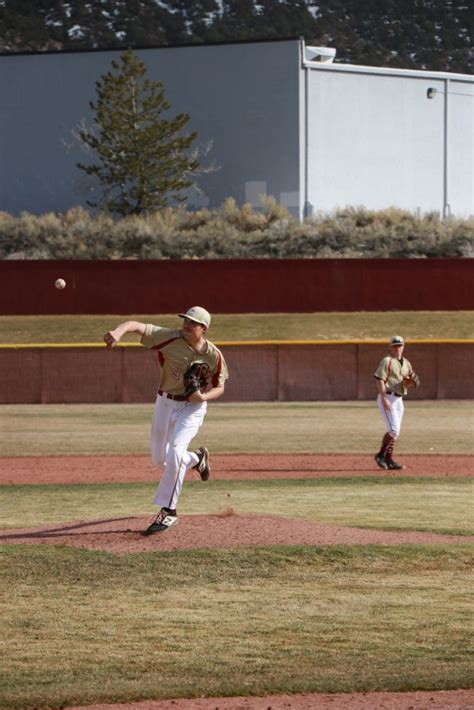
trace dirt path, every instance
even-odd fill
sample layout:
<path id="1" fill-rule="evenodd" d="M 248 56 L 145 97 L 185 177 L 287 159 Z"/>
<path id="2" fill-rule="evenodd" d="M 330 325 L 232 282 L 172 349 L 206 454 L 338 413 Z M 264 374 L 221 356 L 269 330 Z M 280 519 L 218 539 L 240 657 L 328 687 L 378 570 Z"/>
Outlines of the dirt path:
<path id="1" fill-rule="evenodd" d="M 433 708 L 449 710 L 466 710 L 474 708 L 474 690 L 454 690 L 452 691 L 423 691 L 404 693 L 375 692 L 371 693 L 325 694 L 274 695 L 257 698 L 253 697 L 249 698 L 243 697 L 203 699 L 183 699 L 159 701 L 150 701 L 112 705 L 95 705 L 79 708 L 72 708 L 68 710 L 289 710 L 429 710 Z"/>
<path id="2" fill-rule="evenodd" d="M 262 454 L 245 455 L 235 454 L 214 454 L 212 458 L 212 477 L 219 480 L 285 478 L 350 477 L 356 476 L 387 477 L 402 475 L 409 477 L 429 477 L 474 476 L 474 456 L 462 455 L 411 455 L 401 456 L 399 461 L 407 467 L 401 472 L 385 472 L 378 468 L 371 456 L 344 454 L 323 455 L 307 454 L 280 454 L 276 455 Z M 124 482 L 157 481 L 157 472 L 152 466 L 148 455 L 136 456 L 107 456 L 8 457 L 0 458 L 0 484 L 81 483 Z"/>

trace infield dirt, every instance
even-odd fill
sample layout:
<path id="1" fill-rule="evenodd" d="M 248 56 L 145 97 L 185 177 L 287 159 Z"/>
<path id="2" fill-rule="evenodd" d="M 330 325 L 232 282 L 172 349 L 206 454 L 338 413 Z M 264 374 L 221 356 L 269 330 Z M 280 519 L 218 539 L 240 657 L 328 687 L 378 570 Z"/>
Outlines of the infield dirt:
<path id="1" fill-rule="evenodd" d="M 253 454 L 249 455 L 231 454 L 214 454 L 212 458 L 212 478 L 218 480 L 251 480 L 258 479 L 352 477 L 356 476 L 386 478 L 402 475 L 409 477 L 456 477 L 463 476 L 474 477 L 474 457 L 467 455 L 452 455 L 424 454 L 403 456 L 401 462 L 407 467 L 402 471 L 381 471 L 375 464 L 373 457 L 365 455 L 341 454 Z M 0 459 L 0 485 L 57 483 L 58 484 L 156 481 L 158 477 L 156 469 L 152 466 L 148 455 L 105 455 L 99 456 L 5 457 Z"/>

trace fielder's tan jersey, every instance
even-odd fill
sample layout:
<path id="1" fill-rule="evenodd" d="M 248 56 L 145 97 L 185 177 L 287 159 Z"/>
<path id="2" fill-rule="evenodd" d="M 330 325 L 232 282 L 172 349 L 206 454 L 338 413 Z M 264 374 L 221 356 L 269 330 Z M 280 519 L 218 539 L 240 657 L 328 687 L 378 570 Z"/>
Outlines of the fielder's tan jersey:
<path id="1" fill-rule="evenodd" d="M 413 371 L 411 364 L 406 358 L 402 357 L 401 360 L 397 358 L 388 355 L 383 358 L 374 374 L 375 378 L 385 381 L 385 389 L 400 395 L 407 395 L 407 388 L 403 386 L 403 379 L 410 376 Z"/>
<path id="2" fill-rule="evenodd" d="M 210 384 L 214 387 L 221 385 L 228 379 L 228 368 L 220 350 L 211 342 L 206 340 L 207 350 L 203 353 L 198 353 L 185 341 L 181 330 L 175 330 L 157 326 L 148 323 L 140 342 L 146 347 L 157 351 L 160 369 L 159 389 L 173 395 L 184 395 L 184 389 L 183 375 L 187 368 L 195 361 L 204 362 L 210 366 L 211 380 Z"/>

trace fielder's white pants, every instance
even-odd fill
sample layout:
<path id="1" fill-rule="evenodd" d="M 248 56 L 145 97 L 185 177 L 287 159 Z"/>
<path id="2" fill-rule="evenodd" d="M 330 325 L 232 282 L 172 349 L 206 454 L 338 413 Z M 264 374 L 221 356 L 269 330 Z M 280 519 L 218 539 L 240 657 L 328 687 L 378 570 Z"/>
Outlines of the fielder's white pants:
<path id="1" fill-rule="evenodd" d="M 188 446 L 200 428 L 207 410 L 207 402 L 192 403 L 176 401 L 157 394 L 152 423 L 151 440 L 151 447 L 152 461 L 155 466 L 164 466 L 163 474 L 155 494 L 154 503 L 160 506 L 175 509 L 182 487 L 186 472 L 198 463 L 198 458 L 196 454 L 187 451 Z"/>
<path id="2" fill-rule="evenodd" d="M 391 410 L 387 411 L 384 409 L 381 395 L 378 395 L 377 400 L 377 404 L 383 419 L 388 433 L 393 439 L 397 439 L 400 434 L 401 427 L 404 411 L 403 397 L 399 397 L 393 394 L 386 394 L 391 404 Z"/>

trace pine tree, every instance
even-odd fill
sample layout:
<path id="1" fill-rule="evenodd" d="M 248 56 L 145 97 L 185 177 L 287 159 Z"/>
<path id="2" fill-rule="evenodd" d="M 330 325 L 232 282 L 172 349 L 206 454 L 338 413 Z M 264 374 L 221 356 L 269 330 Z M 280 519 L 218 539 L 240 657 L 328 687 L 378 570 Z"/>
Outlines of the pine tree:
<path id="1" fill-rule="evenodd" d="M 146 79 L 146 65 L 129 50 L 120 55 L 120 63 L 112 62 L 113 71 L 107 72 L 96 84 L 97 101 L 89 103 L 94 115 L 94 128 L 83 128 L 77 133 L 89 150 L 96 154 L 98 162 L 90 164 L 77 163 L 79 168 L 97 179 L 102 189 L 101 199 L 97 202 L 88 202 L 92 206 L 99 206 L 111 212 L 124 216 L 162 209 L 173 202 L 184 202 L 181 192 L 193 184 L 192 175 L 199 169 L 199 161 L 189 151 L 196 138 L 195 132 L 184 135 L 183 131 L 191 118 L 188 114 L 182 113 L 170 118 L 165 116 L 171 105 L 165 100 L 163 83 Z"/>

